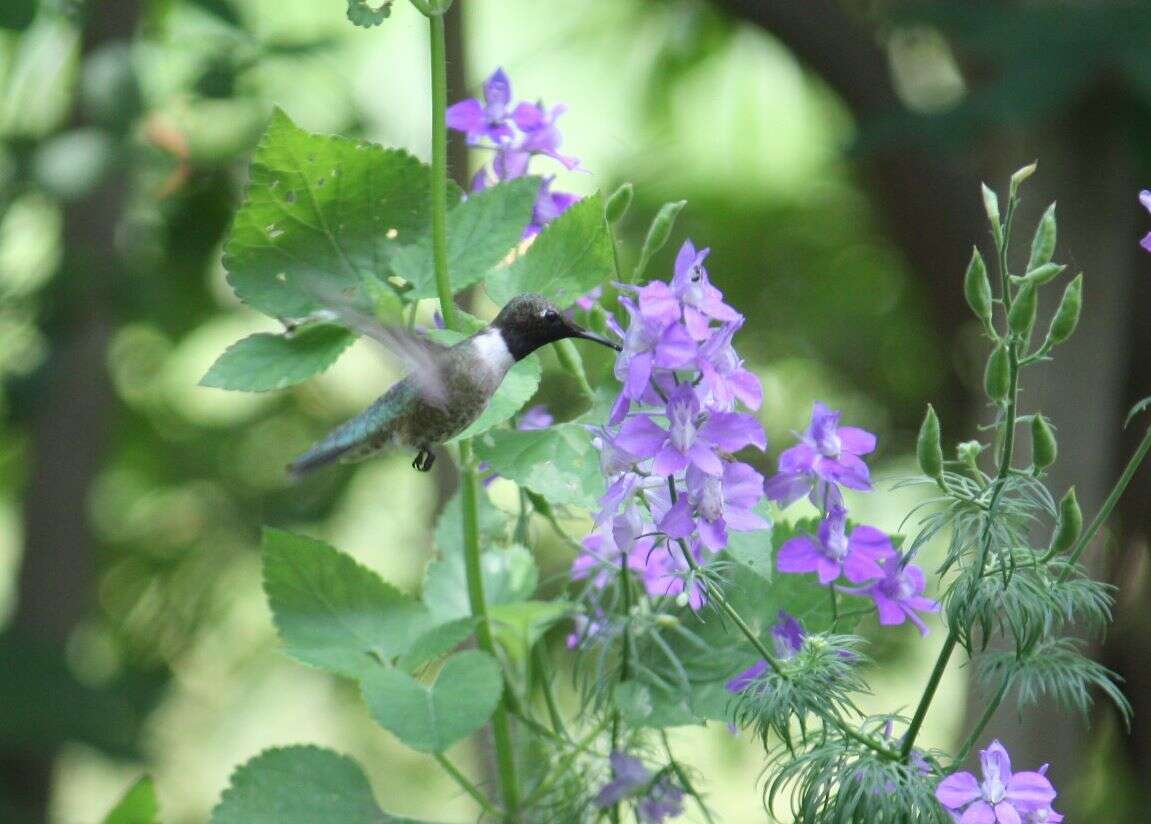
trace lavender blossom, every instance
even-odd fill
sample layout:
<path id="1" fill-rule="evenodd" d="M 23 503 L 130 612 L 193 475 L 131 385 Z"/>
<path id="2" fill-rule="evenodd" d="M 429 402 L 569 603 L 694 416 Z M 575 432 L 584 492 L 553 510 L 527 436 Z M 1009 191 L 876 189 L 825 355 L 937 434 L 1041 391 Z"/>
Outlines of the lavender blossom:
<path id="1" fill-rule="evenodd" d="M 655 458 L 651 470 L 658 475 L 671 475 L 693 465 L 703 472 L 713 476 L 723 476 L 723 463 L 716 451 L 731 453 L 751 444 L 762 450 L 766 448 L 766 439 L 762 427 L 754 417 L 742 413 L 703 412 L 694 388 L 689 384 L 679 384 L 667 400 L 666 410 L 668 428 L 664 429 L 648 415 L 642 414 L 628 419 L 621 428 L 615 443 L 633 454 Z"/>
<path id="2" fill-rule="evenodd" d="M 723 323 L 742 322 L 744 317 L 724 302 L 722 292 L 711 284 L 703 264 L 710 250 L 705 248 L 697 252 L 692 241 L 686 240 L 680 249 L 675 262 L 675 273 L 670 285 L 673 294 L 683 306 L 683 319 L 688 330 L 694 339 L 702 341 L 710 337 L 709 320 L 715 320 Z"/>
<path id="3" fill-rule="evenodd" d="M 902 567 L 902 557 L 897 553 L 879 561 L 883 569 L 883 577 L 866 586 L 857 588 L 838 587 L 840 591 L 850 594 L 864 595 L 873 599 L 878 611 L 879 623 L 885 626 L 902 624 L 909 619 L 924 637 L 930 632 L 917 612 L 937 612 L 940 608 L 938 602 L 924 596 L 925 577 L 921 567 L 911 564 Z"/>
<path id="4" fill-rule="evenodd" d="M 743 362 L 731 345 L 732 336 L 742 327 L 743 319 L 728 324 L 713 332 L 710 338 L 700 345 L 698 353 L 698 365 L 701 375 L 701 396 L 705 405 L 711 408 L 724 411 L 731 411 L 738 401 L 751 410 L 758 410 L 762 404 L 763 396 L 762 385 L 754 373 L 744 367 Z"/>
<path id="5" fill-rule="evenodd" d="M 822 482 L 868 492 L 871 488 L 868 468 L 860 456 L 875 450 L 876 439 L 873 434 L 855 427 L 842 427 L 838 425 L 840 414 L 818 401 L 814 403 L 810 426 L 801 436 L 801 443 L 784 451 L 779 458 L 779 473 L 767 482 L 767 495 L 785 507 L 815 488 Z"/>
<path id="6" fill-rule="evenodd" d="M 936 797 L 955 819 L 963 824 L 1019 824 L 1024 821 L 1059 822 L 1063 817 L 1050 808 L 1057 793 L 1045 775 L 1046 765 L 1038 771 L 1012 773 L 1009 753 L 996 739 L 980 756 L 983 779 L 981 783 L 971 772 L 958 772 L 942 780 L 936 790 Z"/>
<path id="7" fill-rule="evenodd" d="M 816 536 L 801 535 L 787 540 L 780 548 L 777 558 L 777 567 L 781 572 L 798 573 L 817 572 L 821 584 L 828 585 L 842 574 L 850 581 L 856 583 L 884 577 L 885 573 L 879 562 L 896 554 L 889 537 L 879 529 L 865 525 L 856 526 L 848 536 L 846 529 L 846 509 L 835 505 L 820 524 Z"/>
<path id="8" fill-rule="evenodd" d="M 645 590 L 650 597 L 671 597 L 695 611 L 701 609 L 706 600 L 702 585 L 690 576 L 691 568 L 684 556 L 679 545 L 673 547 L 670 541 L 664 540 L 648 550 L 638 543 L 629 557 L 629 566 L 642 564 L 642 578 Z M 688 546 L 693 558 L 698 563 L 705 561 L 702 545 L 697 541 Z"/>
<path id="9" fill-rule="evenodd" d="M 748 464 L 729 462 L 723 465 L 722 476 L 717 477 L 707 474 L 694 465 L 688 467 L 686 473 L 687 495 L 681 495 L 659 522 L 659 529 L 674 538 L 685 538 L 697 531 L 703 543 L 709 550 L 718 551 L 727 546 L 729 528 L 738 531 L 752 531 L 770 528 L 770 523 L 752 510 L 763 497 L 763 477 Z"/>
<path id="10" fill-rule="evenodd" d="M 1146 190 L 1142 190 L 1139 195 L 1140 203 L 1151 213 L 1151 191 Z M 1151 252 L 1151 232 L 1150 232 L 1141 239 L 1140 244 L 1145 250 Z"/>
<path id="11" fill-rule="evenodd" d="M 792 658 L 802 649 L 806 633 L 799 621 L 784 610 L 779 610 L 777 621 L 771 631 L 775 654 L 778 659 L 785 660 Z M 747 669 L 733 677 L 724 685 L 729 692 L 738 694 L 744 691 L 763 675 L 768 666 L 766 661 L 760 660 Z"/>
<path id="12" fill-rule="evenodd" d="M 498 146 L 506 145 L 515 135 L 509 122 L 511 118 L 509 107 L 512 95 L 510 80 L 502 68 L 498 68 L 483 84 L 484 103 L 475 98 L 462 100 L 449 107 L 446 112 L 446 121 L 449 128 L 466 133 L 469 145 L 479 145 L 485 139 Z"/>
<path id="13" fill-rule="evenodd" d="M 609 757 L 613 779 L 598 792 L 593 802 L 602 809 L 630 799 L 635 801 L 637 820 L 643 824 L 659 824 L 668 818 L 677 816 L 683 812 L 683 791 L 665 775 L 653 781 L 653 775 L 640 759 L 620 752 L 612 752 Z"/>

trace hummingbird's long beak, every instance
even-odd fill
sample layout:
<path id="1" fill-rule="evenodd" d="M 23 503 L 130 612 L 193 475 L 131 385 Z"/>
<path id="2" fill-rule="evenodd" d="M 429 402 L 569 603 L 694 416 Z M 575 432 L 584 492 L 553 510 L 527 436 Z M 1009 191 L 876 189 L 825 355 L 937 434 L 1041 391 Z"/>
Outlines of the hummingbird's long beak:
<path id="1" fill-rule="evenodd" d="M 618 352 L 622 351 L 622 346 L 609 339 L 589 331 L 574 323 L 569 321 L 568 324 L 571 330 L 571 337 L 592 341 L 608 347 Z"/>

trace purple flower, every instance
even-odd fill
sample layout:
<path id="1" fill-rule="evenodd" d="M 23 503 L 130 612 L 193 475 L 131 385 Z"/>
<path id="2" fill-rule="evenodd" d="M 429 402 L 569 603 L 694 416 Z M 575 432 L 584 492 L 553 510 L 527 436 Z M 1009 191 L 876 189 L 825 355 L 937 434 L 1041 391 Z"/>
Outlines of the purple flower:
<path id="1" fill-rule="evenodd" d="M 578 159 L 558 153 L 558 149 L 562 142 L 562 136 L 555 125 L 555 120 L 566 111 L 566 106 L 556 105 L 548 112 L 540 105 L 522 102 L 514 110 L 512 117 L 523 136 L 516 146 L 520 151 L 529 154 L 543 154 L 556 160 L 570 171 L 576 169 L 579 164 Z"/>
<path id="2" fill-rule="evenodd" d="M 723 475 L 723 463 L 716 450 L 731 453 L 751 444 L 762 450 L 766 448 L 766 437 L 759 422 L 751 415 L 724 412 L 702 413 L 694 387 L 685 383 L 679 385 L 668 398 L 666 409 L 668 428 L 664 429 L 645 413 L 626 420 L 615 442 L 630 453 L 645 457 L 654 457 L 652 471 L 659 475 L 671 475 L 693 465 L 706 474 L 718 477 Z"/>
<path id="3" fill-rule="evenodd" d="M 511 98 L 510 80 L 502 68 L 498 68 L 483 84 L 484 103 L 475 98 L 459 101 L 446 110 L 446 121 L 449 128 L 466 133 L 468 144 L 476 145 L 486 138 L 498 146 L 508 143 L 515 134 L 509 123 L 510 114 L 508 110 Z"/>
<path id="4" fill-rule="evenodd" d="M 636 809 L 638 821 L 642 824 L 661 824 L 665 819 L 679 816 L 683 811 L 683 791 L 666 776 L 651 786 L 647 794 L 638 801 Z"/>
<path id="5" fill-rule="evenodd" d="M 877 528 L 865 525 L 856 526 L 848 536 L 846 529 L 846 509 L 835 505 L 820 524 L 816 536 L 801 535 L 787 540 L 780 548 L 777 559 L 777 567 L 781 572 L 798 573 L 816 572 L 822 585 L 830 584 L 842 574 L 850 581 L 857 583 L 884 577 L 885 573 L 879 562 L 896 554 L 888 536 Z"/>
<path id="6" fill-rule="evenodd" d="M 645 318 L 630 299 L 621 297 L 620 301 L 630 316 L 630 323 L 625 333 L 621 330 L 623 349 L 615 362 L 615 376 L 624 384 L 621 399 L 640 402 L 650 393 L 649 382 L 655 369 L 675 370 L 690 366 L 696 360 L 697 348 L 695 343 L 682 325 L 678 323 L 665 324 L 659 319 Z M 618 423 L 627 411 L 626 405 L 621 412 L 613 411 L 611 423 Z"/>
<path id="7" fill-rule="evenodd" d="M 929 630 L 917 612 L 934 612 L 939 610 L 940 604 L 922 595 L 925 589 L 925 577 L 921 568 L 912 564 L 901 566 L 902 557 L 897 553 L 879 561 L 884 573 L 882 578 L 864 587 L 856 588 L 839 587 L 840 591 L 872 598 L 877 608 L 880 624 L 885 626 L 902 624 L 909 619 L 924 637 Z"/>
<path id="8" fill-rule="evenodd" d="M 647 530 L 637 508 L 633 505 L 623 514 L 615 517 L 582 540 L 583 551 L 572 561 L 571 576 L 573 580 L 590 579 L 596 588 L 602 588 L 619 573 L 621 555 L 627 553 L 627 564 L 630 569 L 642 575 L 647 570 L 645 561 L 655 544 L 655 536 L 641 537 Z"/>
<path id="9" fill-rule="evenodd" d="M 599 285 L 576 299 L 575 304 L 580 310 L 589 311 L 595 307 L 603 294 L 603 286 Z"/>
<path id="10" fill-rule="evenodd" d="M 1140 203 L 1151 213 L 1151 191 L 1144 190 L 1139 193 Z M 1141 246 L 1146 250 L 1151 252 L 1151 232 L 1147 233 L 1140 242 Z"/>
<path id="11" fill-rule="evenodd" d="M 774 649 L 777 658 L 784 660 L 790 659 L 802 649 L 806 633 L 798 620 L 784 610 L 780 610 L 777 617 L 777 622 L 771 630 Z M 724 687 L 729 691 L 735 693 L 743 692 L 765 672 L 768 666 L 766 661 L 760 660 L 728 681 Z"/>
<path id="12" fill-rule="evenodd" d="M 595 798 L 595 804 L 602 808 L 610 807 L 636 794 L 651 781 L 652 776 L 650 772 L 639 759 L 620 752 L 612 752 L 609 757 L 613 779 L 601 789 Z"/>
<path id="13" fill-rule="evenodd" d="M 743 317 L 724 302 L 722 292 L 710 284 L 707 272 L 703 265 L 710 249 L 703 249 L 697 252 L 692 242 L 688 240 L 682 245 L 675 262 L 675 273 L 670 285 L 671 292 L 683 306 L 683 315 L 686 326 L 693 338 L 700 341 L 707 339 L 710 335 L 709 320 L 715 320 L 725 323 L 742 321 Z"/>
<path id="14" fill-rule="evenodd" d="M 677 545 L 673 547 L 669 541 L 665 540 L 651 548 L 647 548 L 643 542 L 638 542 L 629 556 L 629 568 L 640 567 L 646 593 L 652 597 L 671 597 L 697 611 L 704 605 L 705 598 L 702 586 L 698 581 L 688 578 L 691 568 L 683 556 L 681 547 Z M 698 564 L 704 561 L 702 546 L 696 541 L 689 548 Z"/>
<path id="15" fill-rule="evenodd" d="M 936 797 L 952 814 L 955 819 L 963 824 L 1018 824 L 1025 820 L 1022 815 L 1041 814 L 1047 818 L 1027 818 L 1033 820 L 1055 822 L 1062 820 L 1062 816 L 1052 810 L 1050 806 L 1057 793 L 1045 775 L 1046 766 L 1035 772 L 1012 773 L 1009 753 L 996 739 L 980 756 L 983 778 L 981 783 L 971 772 L 960 772 L 943 779 L 936 790 Z"/>
<path id="16" fill-rule="evenodd" d="M 546 405 L 541 404 L 530 407 L 522 412 L 516 425 L 516 429 L 522 431 L 529 431 L 545 429 L 553 424 L 554 418 L 550 413 Z"/>
<path id="17" fill-rule="evenodd" d="M 711 337 L 700 345 L 698 356 L 698 365 L 701 375 L 701 396 L 705 405 L 710 408 L 727 411 L 733 409 L 737 400 L 753 411 L 762 406 L 763 392 L 761 384 L 755 374 L 743 367 L 743 362 L 731 345 L 732 335 L 742 327 L 743 319 L 725 325 L 714 332 Z"/>
<path id="18" fill-rule="evenodd" d="M 568 193 L 551 191 L 551 185 L 554 180 L 554 175 L 543 179 L 533 209 L 532 219 L 524 231 L 524 236 L 529 237 L 539 233 L 542 228 L 558 217 L 581 198 L 576 195 Z"/>
<path id="19" fill-rule="evenodd" d="M 710 550 L 717 551 L 726 547 L 728 540 L 728 528 L 738 531 L 751 531 L 770 528 L 770 523 L 752 510 L 763 497 L 763 477 L 750 466 L 744 463 L 724 462 L 721 477 L 706 474 L 693 463 L 686 471 L 687 495 L 681 495 L 659 522 L 660 530 L 675 538 L 686 538 L 697 531 L 704 545 Z"/>
<path id="20" fill-rule="evenodd" d="M 875 435 L 855 427 L 839 427 L 840 412 L 829 410 L 823 403 L 815 402 L 809 427 L 801 436 L 801 443 L 784 451 L 779 458 L 779 474 L 769 480 L 766 489 L 768 496 L 786 507 L 810 490 L 813 483 L 823 481 L 865 491 L 871 490 L 868 467 L 859 456 L 872 452 L 876 446 Z"/>
<path id="21" fill-rule="evenodd" d="M 574 629 L 565 639 L 565 644 L 568 649 L 575 649 L 600 632 L 603 628 L 602 620 L 603 616 L 602 611 L 598 611 L 594 619 L 583 613 L 578 613 L 573 616 Z"/>

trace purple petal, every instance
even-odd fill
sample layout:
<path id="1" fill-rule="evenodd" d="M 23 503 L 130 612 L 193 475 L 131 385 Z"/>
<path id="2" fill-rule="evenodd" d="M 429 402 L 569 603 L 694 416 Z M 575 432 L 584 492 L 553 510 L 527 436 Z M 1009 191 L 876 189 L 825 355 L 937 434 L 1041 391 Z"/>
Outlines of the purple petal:
<path id="1" fill-rule="evenodd" d="M 501 112 L 511 98 L 510 80 L 502 68 L 498 68 L 484 81 L 483 90 L 485 100 L 494 111 Z"/>
<path id="2" fill-rule="evenodd" d="M 728 537 L 724 517 L 714 521 L 709 521 L 702 519 L 698 522 L 699 535 L 702 542 L 707 549 L 717 552 L 727 546 Z"/>
<path id="3" fill-rule="evenodd" d="M 947 777 L 938 786 L 935 793 L 937 799 L 947 808 L 958 809 L 980 797 L 981 793 L 978 781 L 971 772 L 960 772 Z"/>
<path id="4" fill-rule="evenodd" d="M 751 666 L 728 681 L 725 686 L 727 690 L 734 693 L 738 693 L 743 691 L 766 671 L 767 666 L 766 662 L 761 660 Z"/>
<path id="5" fill-rule="evenodd" d="M 817 571 L 820 584 L 827 585 L 833 582 L 839 577 L 841 570 L 840 563 L 821 554 L 817 562 Z"/>
<path id="6" fill-rule="evenodd" d="M 527 102 L 520 102 L 512 112 L 512 120 L 521 131 L 533 131 L 539 128 L 545 119 L 545 113 L 541 107 L 535 104 Z"/>
<path id="7" fill-rule="evenodd" d="M 1050 781 L 1039 772 L 1025 771 L 1013 774 L 1006 784 L 1005 798 L 1024 810 L 1040 809 L 1050 805 L 1056 796 L 1056 792 Z"/>
<path id="8" fill-rule="evenodd" d="M 688 455 L 693 463 L 704 472 L 715 477 L 721 476 L 723 472 L 723 463 L 711 448 L 697 440 L 688 451 Z"/>
<path id="9" fill-rule="evenodd" d="M 842 453 L 837 459 L 820 456 L 816 457 L 813 464 L 815 472 L 828 480 L 842 485 L 849 488 L 864 491 L 870 491 L 871 487 L 867 465 L 858 457 L 849 453 Z"/>
<path id="10" fill-rule="evenodd" d="M 695 341 L 704 341 L 708 339 L 711 333 L 709 326 L 709 318 L 703 313 L 691 306 L 684 305 L 683 308 L 683 313 L 686 329 Z"/>
<path id="11" fill-rule="evenodd" d="M 760 422 L 753 416 L 741 413 L 713 412 L 700 430 L 699 437 L 712 443 L 723 451 L 732 453 L 750 444 L 763 451 L 766 447 L 766 436 Z"/>
<path id="12" fill-rule="evenodd" d="M 672 475 L 686 468 L 689 462 L 689 458 L 674 447 L 671 443 L 666 443 L 655 456 L 652 468 L 653 473 L 665 476 Z"/>
<path id="13" fill-rule="evenodd" d="M 696 262 L 697 254 L 693 242 L 689 239 L 684 241 L 677 255 L 674 265 L 674 274 L 675 278 L 682 279 L 686 274 L 689 268 Z"/>
<path id="14" fill-rule="evenodd" d="M 776 567 L 780 572 L 803 573 L 812 572 L 816 570 L 819 560 L 824 557 L 819 547 L 813 538 L 809 536 L 797 536 L 784 542 L 778 551 Z"/>
<path id="15" fill-rule="evenodd" d="M 1151 252 L 1151 232 L 1150 232 L 1141 239 L 1140 244 L 1145 250 Z"/>
<path id="16" fill-rule="evenodd" d="M 767 480 L 764 486 L 764 491 L 767 497 L 776 502 L 783 508 L 789 506 L 811 490 L 811 480 L 809 475 L 801 472 L 794 473 L 780 473 Z"/>
<path id="17" fill-rule="evenodd" d="M 867 454 L 875 450 L 876 444 L 876 436 L 862 429 L 854 427 L 839 427 L 837 431 L 843 451 L 859 455 Z"/>
<path id="18" fill-rule="evenodd" d="M 899 603 L 878 593 L 873 593 L 873 599 L 877 608 L 879 623 L 885 626 L 899 625 L 904 623 L 908 616 Z"/>
<path id="19" fill-rule="evenodd" d="M 632 355 L 628 360 L 625 387 L 629 396 L 634 399 L 640 399 L 647 387 L 651 374 L 653 362 L 653 355 L 649 352 L 642 352 Z"/>
<path id="20" fill-rule="evenodd" d="M 449 128 L 470 133 L 481 131 L 486 126 L 486 119 L 483 107 L 479 100 L 472 98 L 460 101 L 449 107 L 446 111 L 446 123 Z"/>
<path id="21" fill-rule="evenodd" d="M 1146 190 L 1142 190 L 1139 194 L 1140 203 L 1151 213 L 1151 191 Z"/>
<path id="22" fill-rule="evenodd" d="M 755 374 L 745 369 L 741 369 L 728 376 L 728 381 L 738 399 L 751 410 L 757 410 L 761 407 L 763 399 L 763 389 L 760 381 Z"/>
<path id="23" fill-rule="evenodd" d="M 996 820 L 1000 824 L 1022 824 L 1022 820 L 1016 808 L 1009 801 L 1002 801 L 995 805 L 994 809 Z"/>
<path id="24" fill-rule="evenodd" d="M 746 509 L 752 507 L 763 497 L 764 479 L 754 468 L 745 463 L 734 462 L 726 465 L 723 474 L 723 486 L 725 502 L 740 508 Z"/>
<path id="25" fill-rule="evenodd" d="M 850 581 L 854 583 L 861 583 L 883 577 L 884 571 L 875 560 L 858 553 L 848 553 L 843 562 L 843 568 L 845 576 Z"/>
<path id="26" fill-rule="evenodd" d="M 661 328 L 678 321 L 680 317 L 680 305 L 669 285 L 662 281 L 653 281 L 638 289 L 638 302 L 641 315 L 645 319 L 657 324 Z"/>
<path id="27" fill-rule="evenodd" d="M 809 444 L 799 444 L 783 451 L 780 455 L 778 466 L 779 472 L 784 473 L 809 472 L 813 470 L 818 454 Z"/>
<path id="28" fill-rule="evenodd" d="M 684 327 L 678 323 L 672 323 L 660 336 L 655 349 L 655 366 L 667 369 L 675 369 L 682 368 L 692 363 L 697 355 L 697 347 L 695 342 Z"/>
<path id="29" fill-rule="evenodd" d="M 638 415 L 625 421 L 614 441 L 615 445 L 634 455 L 645 457 L 655 455 L 661 448 L 667 440 L 667 432 L 660 427 L 646 415 Z"/>
<path id="30" fill-rule="evenodd" d="M 687 497 L 682 495 L 659 522 L 659 530 L 674 538 L 686 538 L 694 532 L 696 527 L 696 522 L 692 515 L 693 510 Z"/>
<path id="31" fill-rule="evenodd" d="M 990 805 L 981 800 L 977 800 L 974 804 L 965 811 L 959 820 L 960 824 L 995 824 L 996 820 L 996 814 Z"/>

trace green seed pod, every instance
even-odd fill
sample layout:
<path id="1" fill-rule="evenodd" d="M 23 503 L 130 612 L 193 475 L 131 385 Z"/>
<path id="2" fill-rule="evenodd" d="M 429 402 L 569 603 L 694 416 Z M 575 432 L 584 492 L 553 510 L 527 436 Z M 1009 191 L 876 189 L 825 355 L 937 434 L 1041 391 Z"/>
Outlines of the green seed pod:
<path id="1" fill-rule="evenodd" d="M 918 434 L 917 443 L 917 456 L 920 469 L 926 476 L 938 480 L 942 479 L 943 469 L 943 455 L 941 441 L 940 423 L 933 407 L 929 404 Z"/>
<path id="2" fill-rule="evenodd" d="M 1066 552 L 1075 544 L 1082 530 L 1083 522 L 1082 512 L 1078 504 L 1074 487 L 1072 487 L 1060 501 L 1058 521 L 1051 542 L 1050 551 L 1055 554 Z"/>
<path id="3" fill-rule="evenodd" d="M 1042 415 L 1037 413 L 1032 417 L 1031 424 L 1032 446 L 1032 459 L 1036 470 L 1042 470 L 1053 464 L 1056 460 L 1058 453 L 1057 441 L 1054 433 L 1050 426 Z"/>
<path id="4" fill-rule="evenodd" d="M 1027 267 L 1028 272 L 1050 261 L 1052 257 L 1056 243 L 1057 229 L 1055 211 L 1057 205 L 1053 202 L 1044 213 L 1040 220 L 1032 240 L 1030 255 Z"/>
<path id="5" fill-rule="evenodd" d="M 632 183 L 628 182 L 623 184 L 609 197 L 605 206 L 605 217 L 610 224 L 615 224 L 625 215 L 633 200 L 634 190 Z"/>
<path id="6" fill-rule="evenodd" d="M 1082 306 L 1083 276 L 1081 272 L 1066 287 L 1050 326 L 1045 347 L 1055 346 L 1067 340 L 1073 333 L 1078 323 Z"/>
<path id="7" fill-rule="evenodd" d="M 686 205 L 687 200 L 665 203 L 651 223 L 641 250 L 640 257 L 632 276 L 632 282 L 638 282 L 651 259 L 666 243 L 670 236 L 679 213 Z"/>
<path id="8" fill-rule="evenodd" d="M 1036 286 L 1041 286 L 1051 281 L 1066 269 L 1065 265 L 1048 262 L 1029 270 L 1024 277 L 1019 279 L 1013 278 L 1013 280 L 1019 281 Z"/>
<path id="9" fill-rule="evenodd" d="M 964 286 L 966 300 L 976 316 L 984 321 L 990 321 L 992 314 L 992 293 L 985 262 L 977 248 L 973 248 L 972 256 L 966 271 Z"/>
<path id="10" fill-rule="evenodd" d="M 1037 314 L 1037 287 L 1027 283 L 1020 291 L 1011 307 L 1008 318 L 1009 326 L 1012 332 L 1021 337 L 1026 338 L 1030 333 L 1035 323 Z"/>
<path id="11" fill-rule="evenodd" d="M 987 395 L 993 400 L 1001 402 L 1006 400 L 1010 391 L 1010 364 L 1007 348 L 1001 345 L 994 350 L 987 362 L 984 378 L 984 385 Z"/>
<path id="12" fill-rule="evenodd" d="M 1010 197 L 1014 199 L 1021 185 L 1034 174 L 1037 168 L 1037 162 L 1034 162 L 1019 169 L 1011 176 L 1009 189 Z"/>

